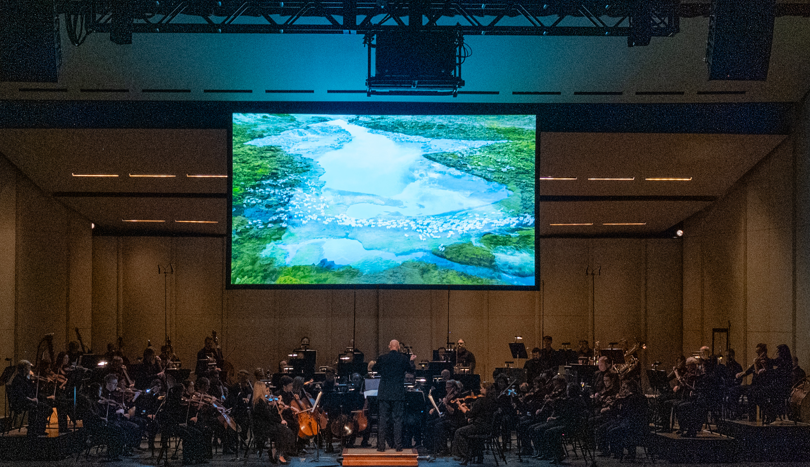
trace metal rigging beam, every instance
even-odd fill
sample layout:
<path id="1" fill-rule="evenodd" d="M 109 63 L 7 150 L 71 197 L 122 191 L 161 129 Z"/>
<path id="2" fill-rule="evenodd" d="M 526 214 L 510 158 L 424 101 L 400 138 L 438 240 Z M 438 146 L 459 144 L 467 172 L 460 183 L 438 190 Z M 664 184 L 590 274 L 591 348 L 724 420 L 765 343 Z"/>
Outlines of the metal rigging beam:
<path id="1" fill-rule="evenodd" d="M 498 0 L 491 2 L 484 0 L 372 0 L 256 0 L 248 1 L 226 0 L 63 0 L 58 6 L 68 25 L 83 25 L 83 30 L 75 28 L 70 41 L 80 42 L 87 33 L 96 32 L 116 34 L 123 24 L 133 33 L 301 33 L 364 34 L 403 28 L 414 30 L 452 29 L 467 35 L 629 36 L 632 30 L 631 19 L 637 5 L 643 2 L 650 5 L 651 36 L 671 36 L 679 32 L 678 13 L 681 0 Z M 121 10 L 126 11 L 126 18 L 121 17 Z M 119 7 L 125 1 L 127 8 Z"/>

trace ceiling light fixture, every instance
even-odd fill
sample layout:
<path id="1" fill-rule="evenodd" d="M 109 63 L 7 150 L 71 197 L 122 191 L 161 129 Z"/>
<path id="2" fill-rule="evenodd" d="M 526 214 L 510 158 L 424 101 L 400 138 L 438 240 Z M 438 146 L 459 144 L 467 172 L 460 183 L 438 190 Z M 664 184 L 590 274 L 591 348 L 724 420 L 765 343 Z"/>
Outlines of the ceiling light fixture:
<path id="1" fill-rule="evenodd" d="M 202 220 L 176 220 L 173 222 L 178 223 L 187 223 L 206 224 L 218 224 L 218 221 Z"/>
<path id="2" fill-rule="evenodd" d="M 74 177 L 100 178 L 116 178 L 120 176 L 117 174 L 82 174 L 72 173 L 71 175 Z"/>
<path id="3" fill-rule="evenodd" d="M 634 181 L 636 177 L 589 177 L 588 180 L 591 181 Z"/>
<path id="4" fill-rule="evenodd" d="M 538 177 L 538 180 L 551 181 L 576 181 L 578 177 Z"/>
<path id="5" fill-rule="evenodd" d="M 175 178 L 176 176 L 177 175 L 169 174 L 134 174 L 130 173 L 129 176 L 131 178 Z"/>
<path id="6" fill-rule="evenodd" d="M 592 223 L 551 223 L 550 226 L 591 226 L 594 224 Z"/>
<path id="7" fill-rule="evenodd" d="M 137 223 L 163 223 L 166 221 L 164 220 L 160 220 L 140 219 L 122 219 L 122 222 Z"/>
<path id="8" fill-rule="evenodd" d="M 227 175 L 209 174 L 186 174 L 187 179 L 188 178 L 225 178 L 229 177 Z"/>
<path id="9" fill-rule="evenodd" d="M 649 177 L 644 179 L 647 181 L 691 181 L 693 177 Z"/>
<path id="10" fill-rule="evenodd" d="M 642 223 L 604 223 L 601 225 L 606 226 L 645 226 L 646 222 Z"/>

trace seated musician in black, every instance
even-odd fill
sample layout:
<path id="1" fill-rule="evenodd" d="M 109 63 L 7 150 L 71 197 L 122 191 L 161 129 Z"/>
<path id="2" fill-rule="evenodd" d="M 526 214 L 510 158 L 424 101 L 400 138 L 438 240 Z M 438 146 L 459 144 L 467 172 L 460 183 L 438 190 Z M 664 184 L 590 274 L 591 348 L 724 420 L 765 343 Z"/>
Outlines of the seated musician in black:
<path id="1" fill-rule="evenodd" d="M 556 404 L 554 414 L 547 420 L 556 424 L 545 430 L 539 443 L 539 459 L 552 459 L 553 463 L 560 464 L 565 454 L 563 446 L 563 434 L 570 436 L 575 436 L 583 429 L 585 420 L 587 420 L 587 406 L 582 397 L 580 386 L 575 383 L 568 383 L 566 390 L 566 397 L 562 399 Z"/>
<path id="2" fill-rule="evenodd" d="M 8 388 L 8 396 L 10 409 L 17 413 L 28 411 L 29 426 L 28 427 L 28 436 L 42 436 L 46 434 L 46 428 L 48 419 L 52 411 L 52 405 L 41 401 L 38 398 L 36 383 L 32 379 L 32 364 L 26 360 L 20 360 L 17 365 L 17 371 Z"/>
<path id="3" fill-rule="evenodd" d="M 607 441 L 611 454 L 615 457 L 620 459 L 624 457 L 624 450 L 628 449 L 628 458 L 635 458 L 635 447 L 642 444 L 649 428 L 647 416 L 647 401 L 638 383 L 634 380 L 630 379 L 622 381 L 622 388 L 617 398 L 618 409 L 616 420 L 607 431 Z"/>
<path id="4" fill-rule="evenodd" d="M 295 435 L 288 426 L 287 421 L 282 418 L 278 398 L 272 398 L 265 384 L 260 381 L 255 381 L 253 392 L 253 427 L 254 435 L 258 441 L 258 446 L 263 446 L 267 440 L 275 441 L 278 451 L 278 461 L 283 464 L 289 464 L 289 457 L 295 454 Z M 272 461 L 272 453 L 268 452 Z"/>
<path id="5" fill-rule="evenodd" d="M 135 404 L 136 409 L 135 413 L 139 419 L 143 421 L 143 428 L 147 436 L 148 444 L 148 448 L 154 453 L 155 446 L 154 442 L 157 434 L 160 428 L 156 418 L 156 414 L 163 404 L 166 393 L 165 387 L 161 379 L 154 379 L 144 390 L 142 394 L 136 399 Z"/>
<path id="6" fill-rule="evenodd" d="M 300 427 L 296 416 L 297 410 L 292 408 L 292 401 L 295 399 L 293 391 L 293 387 L 294 379 L 289 376 L 285 375 L 280 378 L 280 389 L 277 394 L 279 397 L 283 409 L 281 414 L 283 419 L 286 421 L 286 424 L 295 436 L 296 444 L 296 452 L 301 448 L 298 435 Z"/>
<path id="7" fill-rule="evenodd" d="M 756 421 L 756 407 L 759 406 L 764 414 L 769 412 L 768 408 L 770 391 L 769 378 L 768 372 L 772 369 L 772 361 L 768 356 L 768 349 L 766 343 L 758 343 L 756 346 L 756 356 L 753 363 L 744 371 L 737 374 L 736 378 L 741 379 L 750 374 L 752 377 L 751 383 L 747 388 L 746 392 L 748 403 L 748 421 Z"/>
<path id="8" fill-rule="evenodd" d="M 236 423 L 240 427 L 239 434 L 242 443 L 246 443 L 250 422 L 250 417 L 249 408 L 251 408 L 253 388 L 249 379 L 249 371 L 242 369 L 237 374 L 237 382 L 228 390 L 229 398 L 229 403 L 226 405 L 231 408 L 231 415 Z"/>
<path id="9" fill-rule="evenodd" d="M 709 380 L 697 372 L 698 362 L 693 356 L 686 359 L 686 374 L 681 377 L 676 392 L 682 391 L 682 397 L 675 407 L 675 411 L 682 437 L 695 437 L 698 432 L 706 420 L 708 409 L 707 403 L 708 387 L 706 383 Z"/>
<path id="10" fill-rule="evenodd" d="M 108 423 L 109 415 L 107 404 L 101 404 L 102 386 L 98 383 L 91 383 L 85 391 L 77 394 L 76 416 L 82 423 L 83 428 L 89 436 L 88 441 L 94 445 L 107 445 L 107 457 L 112 461 L 118 461 L 120 456 L 124 453 L 127 441 L 127 435 L 124 429 L 112 419 L 112 423 Z"/>
<path id="11" fill-rule="evenodd" d="M 208 393 L 210 386 L 210 381 L 205 377 L 199 377 L 194 385 L 194 393 L 191 397 L 191 408 L 189 421 L 189 425 L 199 430 L 203 434 L 206 453 L 206 458 L 210 459 L 213 458 L 213 440 L 215 435 L 223 435 L 224 428 L 219 422 L 217 418 L 217 411 L 212 407 L 211 402 L 212 398 Z"/>
<path id="12" fill-rule="evenodd" d="M 204 434 L 192 425 L 187 424 L 187 418 L 191 413 L 190 402 L 183 398 L 186 388 L 182 385 L 177 385 L 168 390 L 164 407 L 157 413 L 156 417 L 160 425 L 161 439 L 161 447 L 168 459 L 168 446 L 170 437 L 178 436 L 182 439 L 183 465 L 188 465 L 206 462 L 206 444 Z"/>
<path id="13" fill-rule="evenodd" d="M 532 425 L 536 425 L 539 421 L 535 415 L 543 405 L 545 396 L 550 393 L 550 389 L 546 387 L 548 382 L 548 378 L 545 374 L 541 374 L 533 380 L 532 388 L 527 390 L 520 398 L 519 409 L 521 415 L 518 422 L 516 432 L 521 449 L 521 454 L 529 456 L 533 454 L 529 430 Z"/>
<path id="14" fill-rule="evenodd" d="M 363 411 L 363 415 L 367 415 L 368 409 L 367 402 L 364 393 L 364 381 L 359 373 L 353 373 L 350 378 L 350 382 L 344 403 L 344 414 L 354 417 L 357 411 Z M 367 423 L 365 429 L 361 431 L 356 431 L 360 428 L 355 424 L 356 430 L 352 430 L 352 433 L 344 438 L 344 445 L 347 447 L 354 447 L 357 436 L 362 436 L 360 447 L 370 447 L 369 441 L 371 433 L 371 425 Z"/>
<path id="15" fill-rule="evenodd" d="M 428 443 L 428 448 L 433 456 L 445 456 L 451 454 L 447 447 L 448 439 L 452 439 L 456 430 L 466 424 L 466 418 L 463 413 L 458 409 L 458 405 L 456 401 L 463 393 L 463 385 L 460 381 L 448 380 L 445 384 L 446 388 L 444 397 L 435 401 L 439 410 L 431 408 L 428 413 L 428 419 L 425 429 L 425 438 Z"/>
<path id="16" fill-rule="evenodd" d="M 535 420 L 537 423 L 529 427 L 528 433 L 536 452 L 535 457 L 540 458 L 544 453 L 541 447 L 541 442 L 546 430 L 562 424 L 564 420 L 560 416 L 561 405 L 566 397 L 566 379 L 561 375 L 556 375 L 551 380 L 553 389 L 544 399 L 543 405 L 535 412 Z"/>
<path id="17" fill-rule="evenodd" d="M 125 387 L 120 386 L 121 383 L 115 373 L 111 373 L 105 376 L 100 399 L 101 409 L 104 411 L 102 417 L 107 421 L 107 427 L 114 426 L 118 429 L 122 430 L 125 440 L 124 455 L 130 455 L 132 450 L 139 447 L 143 431 L 140 425 L 131 420 L 134 416 L 135 409 L 130 407 L 128 399 L 129 394 L 125 391 Z"/>
<path id="18" fill-rule="evenodd" d="M 417 384 L 414 373 L 410 373 L 405 374 L 406 394 L 405 406 L 403 418 L 403 448 L 408 449 L 413 447 L 422 445 L 422 436 L 424 428 L 425 417 L 427 402 L 424 393 Z"/>
<path id="19" fill-rule="evenodd" d="M 452 448 L 454 456 L 461 460 L 461 465 L 466 465 L 472 460 L 473 454 L 470 438 L 473 435 L 477 435 L 486 433 L 490 431 L 493 417 L 497 409 L 497 393 L 493 385 L 482 387 L 479 397 L 477 397 L 469 408 L 466 404 L 459 404 L 459 410 L 467 417 L 468 424 L 457 429 L 454 435 Z"/>
<path id="20" fill-rule="evenodd" d="M 163 367 L 160 360 L 152 347 L 147 347 L 143 353 L 143 360 L 140 369 L 139 374 L 135 375 L 135 387 L 138 389 L 146 389 L 151 382 L 155 380 L 163 377 Z"/>
<path id="21" fill-rule="evenodd" d="M 221 350 L 215 346 L 213 337 L 205 337 L 204 346 L 197 354 L 197 361 L 195 371 L 195 373 L 198 377 L 203 376 L 208 376 L 209 371 L 219 371 L 223 365 L 223 360 Z"/>

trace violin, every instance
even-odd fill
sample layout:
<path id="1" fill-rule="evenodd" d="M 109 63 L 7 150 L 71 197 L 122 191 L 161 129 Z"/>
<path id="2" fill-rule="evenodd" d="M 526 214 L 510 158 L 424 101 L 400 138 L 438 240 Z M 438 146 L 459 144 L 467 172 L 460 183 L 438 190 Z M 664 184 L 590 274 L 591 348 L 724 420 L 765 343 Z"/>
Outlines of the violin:
<path id="1" fill-rule="evenodd" d="M 234 419 L 230 415 L 230 409 L 226 409 L 215 397 L 208 394 L 195 393 L 191 396 L 190 403 L 197 405 L 198 409 L 202 407 L 202 406 L 211 407 L 217 412 L 217 419 L 226 429 L 230 428 L 235 431 L 239 431 L 237 425 Z"/>

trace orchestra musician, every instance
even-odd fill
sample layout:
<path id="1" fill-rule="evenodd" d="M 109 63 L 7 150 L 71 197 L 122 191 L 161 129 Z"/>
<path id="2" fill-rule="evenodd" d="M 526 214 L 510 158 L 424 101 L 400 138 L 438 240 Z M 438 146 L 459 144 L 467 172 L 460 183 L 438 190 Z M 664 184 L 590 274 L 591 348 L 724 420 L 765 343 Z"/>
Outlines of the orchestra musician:
<path id="1" fill-rule="evenodd" d="M 254 435 L 258 440 L 259 446 L 263 446 L 267 440 L 275 441 L 278 449 L 278 461 L 282 464 L 289 464 L 288 457 L 295 454 L 295 435 L 287 425 L 287 421 L 282 418 L 279 399 L 271 396 L 267 387 L 263 382 L 256 380 L 253 386 L 252 406 Z M 271 459 L 273 453 L 267 452 Z"/>
<path id="2" fill-rule="evenodd" d="M 180 362 L 180 358 L 174 352 L 172 344 L 170 342 L 161 346 L 161 353 L 159 356 L 160 361 L 164 368 L 165 369 L 172 368 L 172 365 L 176 363 L 176 362 Z"/>
<path id="3" fill-rule="evenodd" d="M 109 374 L 115 374 L 118 382 L 123 387 L 130 388 L 134 386 L 134 381 L 130 378 L 122 356 L 114 355 L 106 371 L 105 376 Z"/>
<path id="4" fill-rule="evenodd" d="M 424 429 L 426 405 L 427 401 L 421 387 L 417 384 L 414 372 L 409 372 L 405 374 L 406 397 L 403 420 L 403 444 L 404 448 L 409 448 L 422 445 L 422 434 Z"/>
<path id="5" fill-rule="evenodd" d="M 207 336 L 204 341 L 204 346 L 197 354 L 197 362 L 195 372 L 198 376 L 208 376 L 210 371 L 219 371 L 223 366 L 223 360 L 221 349 L 215 346 L 214 338 L 210 336 Z"/>
<path id="6" fill-rule="evenodd" d="M 101 404 L 102 390 L 102 385 L 96 382 L 89 385 L 86 391 L 78 393 L 76 411 L 78 419 L 82 421 L 82 425 L 87 434 L 90 442 L 107 445 L 107 456 L 110 461 L 119 461 L 121 456 L 125 451 L 127 436 L 123 428 L 113 421 L 108 423 L 107 404 Z"/>
<path id="7" fill-rule="evenodd" d="M 232 408 L 231 414 L 236 424 L 240 427 L 239 434 L 242 443 L 246 442 L 250 424 L 250 415 L 249 411 L 252 404 L 253 387 L 249 379 L 250 374 L 247 370 L 241 369 L 237 374 L 237 381 L 228 391 L 230 400 L 227 406 Z M 256 379 L 261 380 L 261 376 Z"/>
<path id="8" fill-rule="evenodd" d="M 633 379 L 624 379 L 622 383 L 622 388 L 617 398 L 618 409 L 616 419 L 607 430 L 606 436 L 609 449 L 613 457 L 620 459 L 624 458 L 624 450 L 628 449 L 627 458 L 635 458 L 635 447 L 642 444 L 648 428 L 647 411 L 647 401 L 638 382 Z"/>
<path id="9" fill-rule="evenodd" d="M 428 442 L 428 449 L 433 457 L 451 455 L 446 443 L 453 438 L 456 429 L 466 424 L 466 419 L 462 412 L 458 410 L 456 399 L 462 395 L 464 389 L 462 382 L 451 379 L 445 382 L 445 396 L 436 401 L 436 407 L 431 408 L 428 412 L 428 419 L 425 429 L 425 438 Z"/>
<path id="10" fill-rule="evenodd" d="M 686 358 L 686 374 L 679 379 L 679 384 L 675 388 L 675 393 L 682 392 L 682 398 L 675 406 L 675 410 L 682 437 L 695 437 L 697 432 L 706 420 L 707 408 L 706 392 L 705 388 L 703 375 L 698 373 L 698 360 L 693 357 Z"/>
<path id="11" fill-rule="evenodd" d="M 57 410 L 59 433 L 68 433 L 68 417 L 73 417 L 73 395 L 71 390 L 67 387 L 68 378 L 74 370 L 74 366 L 70 362 L 70 355 L 66 352 L 60 352 L 55 360 L 55 364 L 52 373 L 52 380 L 50 383 L 52 391 L 48 387 L 50 394 L 54 395 L 53 403 Z"/>
<path id="12" fill-rule="evenodd" d="M 187 417 L 191 409 L 191 401 L 183 396 L 190 390 L 185 385 L 180 384 L 168 389 L 166 397 L 166 402 L 162 410 L 157 413 L 156 417 L 160 426 L 162 451 L 167 452 L 170 437 L 179 436 L 182 440 L 183 465 L 188 465 L 206 462 L 206 443 L 204 434 L 193 425 L 187 423 Z"/>
<path id="13" fill-rule="evenodd" d="M 32 364 L 26 360 L 20 360 L 17 365 L 17 370 L 15 375 L 8 387 L 8 391 L 9 405 L 11 410 L 18 413 L 24 411 L 29 411 L 29 419 L 28 436 L 33 437 L 46 435 L 46 428 L 48 419 L 52 411 L 52 405 L 41 401 L 37 392 L 37 385 L 32 370 Z"/>
<path id="14" fill-rule="evenodd" d="M 456 365 L 462 367 L 469 367 L 471 375 L 475 372 L 476 362 L 475 356 L 472 352 L 467 349 L 465 341 L 462 339 L 457 340 L 456 357 Z"/>
<path id="15" fill-rule="evenodd" d="M 381 376 L 378 392 L 379 411 L 378 426 L 378 436 L 377 451 L 385 452 L 387 424 L 390 416 L 393 423 L 393 444 L 398 452 L 403 451 L 402 440 L 402 429 L 405 394 L 405 387 L 404 383 L 405 373 L 415 368 L 413 362 L 417 355 L 407 355 L 400 353 L 400 344 L 398 340 L 394 339 L 389 342 L 389 353 L 380 355 L 373 366 L 373 370 Z"/>
<path id="16" fill-rule="evenodd" d="M 552 424 L 544 430 L 541 439 L 537 439 L 539 447 L 539 460 L 553 459 L 553 463 L 560 464 L 565 453 L 563 446 L 563 433 L 574 434 L 581 430 L 584 422 L 587 418 L 587 407 L 582 397 L 579 384 L 569 383 L 566 388 L 566 397 L 562 398 L 554 407 L 554 412 L 547 420 L 547 425 Z"/>
<path id="17" fill-rule="evenodd" d="M 466 465 L 472 460 L 473 454 L 470 443 L 470 436 L 486 433 L 490 430 L 493 417 L 497 409 L 497 392 L 494 385 L 486 385 L 482 387 L 480 395 L 473 400 L 471 407 L 464 403 L 459 404 L 459 409 L 465 416 L 468 423 L 464 426 L 457 429 L 454 434 L 452 446 L 454 456 L 460 460 L 461 465 Z"/>
<path id="18" fill-rule="evenodd" d="M 280 399 L 282 411 L 281 414 L 287 426 L 295 435 L 296 447 L 296 451 L 300 449 L 301 445 L 298 437 L 298 433 L 300 428 L 296 415 L 299 410 L 293 407 L 292 404 L 295 399 L 293 388 L 294 379 L 289 376 L 285 375 L 280 378 L 280 389 L 277 395 Z"/>
<path id="19" fill-rule="evenodd" d="M 164 377 L 164 368 L 161 361 L 156 354 L 152 347 L 147 347 L 143 353 L 143 358 L 139 374 L 136 375 L 135 383 L 135 387 L 139 389 L 145 389 L 153 380 Z"/>
<path id="20" fill-rule="evenodd" d="M 118 375 L 113 372 L 107 374 L 104 378 L 101 395 L 99 400 L 103 413 L 102 417 L 108 426 L 115 426 L 123 432 L 125 441 L 123 455 L 130 455 L 132 450 L 140 446 L 142 434 L 141 426 L 133 420 L 135 411 L 134 402 L 132 398 L 134 394 L 124 381 L 119 381 Z"/>
<path id="21" fill-rule="evenodd" d="M 744 371 L 737 374 L 735 378 L 740 379 L 753 374 L 751 382 L 747 390 L 748 408 L 748 417 L 749 421 L 756 421 L 756 407 L 759 406 L 764 414 L 767 410 L 769 395 L 768 373 L 772 368 L 772 362 L 768 355 L 768 349 L 766 343 L 758 343 L 755 348 L 756 356 L 753 363 Z"/>
<path id="22" fill-rule="evenodd" d="M 524 364 L 524 368 L 526 375 L 526 380 L 529 382 L 533 382 L 535 378 L 539 376 L 544 370 L 543 366 L 540 359 L 541 351 L 540 347 L 534 347 L 531 352 L 531 359 L 528 359 Z"/>

